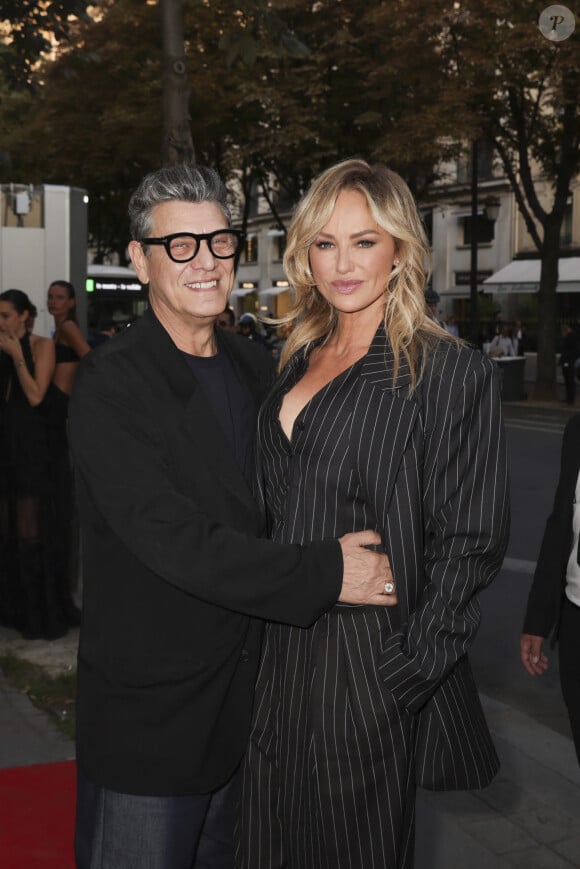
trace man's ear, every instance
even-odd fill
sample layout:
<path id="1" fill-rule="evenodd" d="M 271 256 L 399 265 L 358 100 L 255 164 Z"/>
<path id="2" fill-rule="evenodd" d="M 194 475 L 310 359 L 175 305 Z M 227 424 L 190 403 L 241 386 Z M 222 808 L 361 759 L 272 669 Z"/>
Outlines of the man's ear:
<path id="1" fill-rule="evenodd" d="M 129 241 L 128 251 L 133 267 L 141 283 L 145 284 L 149 284 L 149 258 L 145 253 L 141 244 L 135 240 Z"/>

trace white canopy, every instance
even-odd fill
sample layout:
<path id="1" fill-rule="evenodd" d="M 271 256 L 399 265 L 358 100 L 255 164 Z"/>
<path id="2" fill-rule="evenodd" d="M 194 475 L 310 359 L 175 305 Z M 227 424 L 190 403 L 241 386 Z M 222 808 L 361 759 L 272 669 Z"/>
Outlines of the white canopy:
<path id="1" fill-rule="evenodd" d="M 515 260 L 510 263 L 483 281 L 484 292 L 499 294 L 510 293 L 533 293 L 538 291 L 539 287 L 541 263 L 539 259 L 531 259 L 527 260 Z M 559 278 L 557 286 L 557 292 L 580 292 L 580 257 L 559 258 Z"/>
<path id="2" fill-rule="evenodd" d="M 235 288 L 230 292 L 230 297 L 244 297 L 249 294 L 257 291 L 255 287 L 250 288 Z"/>

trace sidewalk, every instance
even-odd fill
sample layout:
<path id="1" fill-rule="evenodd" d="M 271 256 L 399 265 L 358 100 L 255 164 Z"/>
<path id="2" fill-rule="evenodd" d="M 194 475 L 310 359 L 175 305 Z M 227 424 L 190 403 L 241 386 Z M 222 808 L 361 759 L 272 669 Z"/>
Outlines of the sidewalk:
<path id="1" fill-rule="evenodd" d="M 571 740 L 539 724 L 505 704 L 487 697 L 481 697 L 502 763 L 499 775 L 489 788 L 482 791 L 443 793 L 419 792 L 417 823 L 416 869 L 509 869 L 514 866 L 529 869 L 567 869 L 580 866 L 580 774 Z M 58 732 L 47 716 L 35 709 L 26 696 L 15 691 L 0 674 L 0 768 L 73 759 L 74 745 Z M 74 668 L 79 631 L 73 631 L 65 638 L 51 642 L 22 640 L 15 631 L 0 628 L 0 654 L 10 651 L 57 673 Z"/>

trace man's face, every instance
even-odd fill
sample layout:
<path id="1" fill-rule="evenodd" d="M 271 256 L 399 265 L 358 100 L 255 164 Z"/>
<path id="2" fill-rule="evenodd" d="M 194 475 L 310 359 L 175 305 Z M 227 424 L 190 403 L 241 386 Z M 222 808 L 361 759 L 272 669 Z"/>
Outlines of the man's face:
<path id="1" fill-rule="evenodd" d="M 132 241 L 128 247 L 136 273 L 141 281 L 149 284 L 149 298 L 156 315 L 170 333 L 213 322 L 224 309 L 233 285 L 234 275 L 234 259 L 218 259 L 212 255 L 206 240 L 202 240 L 194 260 L 184 263 L 173 262 L 162 245 L 150 245 L 147 255 L 137 241 Z M 164 237 L 175 233 L 186 232 L 202 234 L 228 228 L 228 223 L 219 205 L 213 202 L 192 203 L 181 201 L 171 201 L 158 204 L 152 210 L 152 223 L 150 237 Z"/>

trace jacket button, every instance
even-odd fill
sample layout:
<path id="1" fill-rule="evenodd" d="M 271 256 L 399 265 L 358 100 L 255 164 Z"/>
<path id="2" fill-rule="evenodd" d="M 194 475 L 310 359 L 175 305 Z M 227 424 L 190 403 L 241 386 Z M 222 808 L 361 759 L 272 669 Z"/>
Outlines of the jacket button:
<path id="1" fill-rule="evenodd" d="M 240 661 L 243 663 L 247 663 L 249 660 L 249 654 L 247 650 L 243 649 L 241 652 L 240 657 Z"/>

